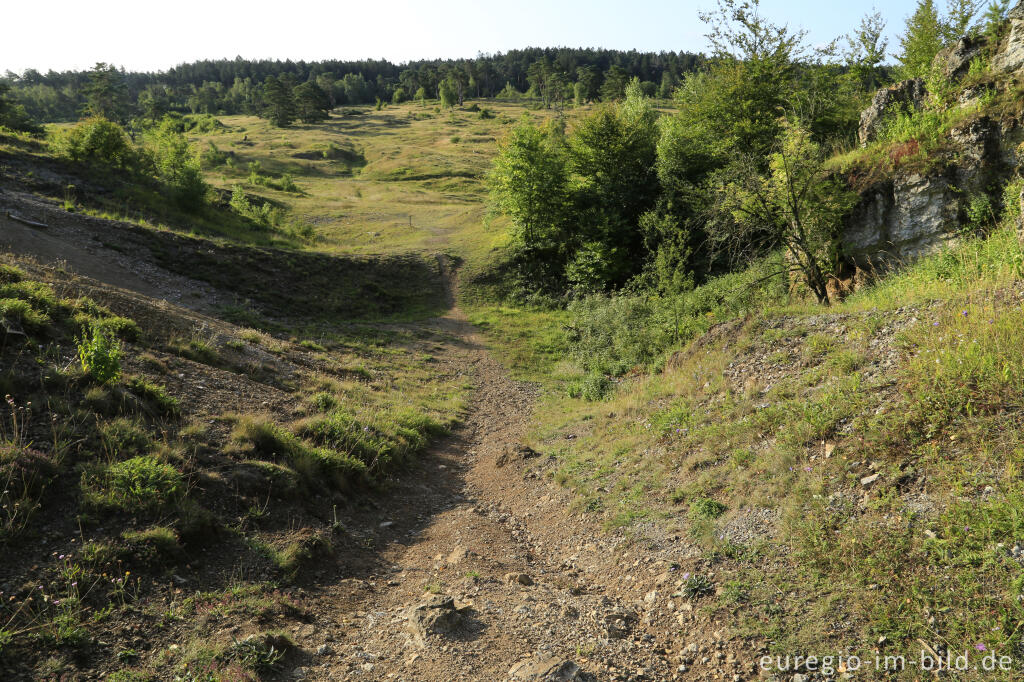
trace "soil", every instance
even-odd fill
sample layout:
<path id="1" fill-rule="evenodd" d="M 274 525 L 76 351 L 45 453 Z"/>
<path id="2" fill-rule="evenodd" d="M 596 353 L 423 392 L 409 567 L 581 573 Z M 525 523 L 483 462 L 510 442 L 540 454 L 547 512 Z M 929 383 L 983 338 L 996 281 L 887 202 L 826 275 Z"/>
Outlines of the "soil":
<path id="1" fill-rule="evenodd" d="M 695 570 L 713 578 L 715 569 L 682 537 L 667 535 L 653 526 L 626 535 L 604 531 L 573 506 L 571 495 L 546 478 L 543 458 L 523 444 L 538 388 L 512 379 L 456 305 L 449 285 L 445 296 L 452 308 L 445 315 L 418 324 L 448 340 L 438 358 L 443 370 L 462 372 L 476 388 L 463 424 L 380 491 L 365 493 L 356 504 L 335 511 L 336 549 L 287 594 L 297 607 L 285 630 L 296 645 L 270 678 L 322 680 L 429 680 L 590 679 L 611 680 L 744 679 L 754 677 L 764 643 L 738 637 L 702 611 L 701 597 L 686 598 L 680 591 L 686 574 Z M 135 295 L 173 301 L 204 314 L 222 293 L 146 262 L 144 273 L 130 257 L 90 243 L 92 229 L 78 228 L 71 218 L 43 232 L 2 219 L 1 247 L 76 271 Z M 256 619 L 211 623 L 211 641 L 239 639 L 265 630 Z M 203 381 L 216 404 L 230 404 L 231 374 Z M 445 603 L 444 627 L 424 626 L 417 605 Z M 122 667 L 110 660 L 74 679 L 95 679 Z M 271 409 L 287 409 L 273 392 L 236 399 L 272 401 Z M 175 646 L 173 630 L 148 644 L 161 649 Z M 439 268 L 451 283 L 450 264 L 442 257 Z"/>

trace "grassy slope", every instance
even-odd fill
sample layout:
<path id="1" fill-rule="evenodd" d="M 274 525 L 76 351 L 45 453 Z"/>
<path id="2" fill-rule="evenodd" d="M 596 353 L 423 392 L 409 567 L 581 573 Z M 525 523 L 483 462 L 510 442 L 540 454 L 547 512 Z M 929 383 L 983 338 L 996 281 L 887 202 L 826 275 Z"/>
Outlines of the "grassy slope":
<path id="1" fill-rule="evenodd" d="M 768 641 L 773 653 L 854 653 L 873 658 L 879 637 L 886 637 L 892 652 L 916 655 L 918 638 L 959 653 L 980 646 L 1012 656 L 1020 641 L 1020 564 L 1013 552 L 1024 531 L 1018 512 L 1024 489 L 1018 474 L 1024 445 L 1020 437 L 1024 334 L 1020 286 L 1022 250 L 1011 227 L 924 261 L 826 311 L 798 304 L 757 311 L 717 326 L 670 357 L 663 372 L 624 380 L 609 399 L 593 403 L 550 392 L 537 414 L 533 445 L 553 456 L 546 475 L 577 492 L 580 510 L 641 540 L 657 526 L 681 535 L 698 550 L 694 570 L 714 573 L 715 596 L 700 603 L 705 612 L 732 623 L 732 632 Z"/>

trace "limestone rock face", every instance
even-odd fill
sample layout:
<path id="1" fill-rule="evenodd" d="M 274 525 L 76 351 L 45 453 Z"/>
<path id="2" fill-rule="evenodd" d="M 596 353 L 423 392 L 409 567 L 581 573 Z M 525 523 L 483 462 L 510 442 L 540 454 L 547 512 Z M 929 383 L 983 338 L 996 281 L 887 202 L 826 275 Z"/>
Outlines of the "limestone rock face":
<path id="1" fill-rule="evenodd" d="M 849 218 L 841 239 L 842 252 L 859 270 L 882 271 L 939 250 L 954 241 L 958 225 L 958 192 L 946 175 L 927 176 L 911 173 L 898 176 L 893 181 L 880 183 L 862 194 L 861 199 Z"/>
<path id="2" fill-rule="evenodd" d="M 1004 49 L 992 59 L 992 67 L 995 71 L 1008 73 L 1017 71 L 1024 68 L 1024 2 L 1020 2 L 1010 10 L 1007 16 L 1010 23 L 1010 29 Z"/>
<path id="3" fill-rule="evenodd" d="M 861 113 L 858 137 L 862 146 L 875 139 L 885 122 L 886 117 L 896 114 L 899 110 L 921 109 L 928 94 L 923 79 L 917 78 L 898 83 L 880 90 L 876 93 L 870 106 Z"/>
<path id="4" fill-rule="evenodd" d="M 936 56 L 933 64 L 941 69 L 943 74 L 950 79 L 959 79 L 968 73 L 971 62 L 974 58 L 980 55 L 987 42 L 984 36 L 973 37 L 963 36 L 954 44 L 940 51 Z"/>

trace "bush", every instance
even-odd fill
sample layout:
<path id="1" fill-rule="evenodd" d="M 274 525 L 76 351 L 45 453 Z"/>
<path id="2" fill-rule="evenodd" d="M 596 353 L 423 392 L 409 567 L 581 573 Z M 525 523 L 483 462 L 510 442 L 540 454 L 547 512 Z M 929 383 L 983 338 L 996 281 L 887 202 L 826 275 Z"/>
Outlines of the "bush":
<path id="1" fill-rule="evenodd" d="M 166 120 L 147 135 L 147 141 L 154 165 L 157 178 L 163 182 L 170 188 L 174 198 L 183 208 L 196 209 L 204 203 L 208 191 L 208 187 L 202 175 L 200 164 L 195 151 L 182 134 L 176 130 L 173 121 Z"/>
<path id="2" fill-rule="evenodd" d="M 692 519 L 715 519 L 719 517 L 726 511 L 727 507 L 723 504 L 715 500 L 707 498 L 699 498 L 690 504 L 689 514 Z"/>
<path id="3" fill-rule="evenodd" d="M 121 368 L 122 346 L 110 332 L 97 327 L 92 327 L 89 335 L 78 340 L 77 346 L 78 356 L 83 370 L 100 383 L 109 383 L 116 380 L 120 376 Z"/>
<path id="4" fill-rule="evenodd" d="M 601 400 L 607 396 L 613 386 L 612 382 L 604 375 L 600 373 L 590 373 L 585 377 L 570 383 L 567 390 L 569 397 L 574 398 L 580 398 L 591 402 Z"/>
<path id="5" fill-rule="evenodd" d="M 54 147 L 58 154 L 76 162 L 86 162 L 113 168 L 126 169 L 133 167 L 138 161 L 138 156 L 127 135 L 119 125 L 101 117 L 93 117 L 79 123 L 67 130 L 58 133 L 54 140 Z"/>

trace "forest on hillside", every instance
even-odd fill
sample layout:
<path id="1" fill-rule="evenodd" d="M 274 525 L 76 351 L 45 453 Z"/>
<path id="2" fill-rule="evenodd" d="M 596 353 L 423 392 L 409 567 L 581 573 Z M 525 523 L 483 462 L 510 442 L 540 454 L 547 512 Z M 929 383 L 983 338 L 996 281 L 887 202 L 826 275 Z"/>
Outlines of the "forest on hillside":
<path id="1" fill-rule="evenodd" d="M 41 73 L 31 68 L 20 74 L 8 72 L 0 81 L 12 89 L 13 97 L 33 119 L 45 122 L 75 120 L 88 108 L 88 97 L 98 76 L 117 82 L 123 107 L 118 113 L 125 121 L 136 111 L 150 111 L 155 107 L 168 111 L 217 114 L 259 114 L 266 106 L 266 82 L 282 80 L 291 86 L 312 84 L 330 107 L 349 105 L 440 98 L 442 89 L 447 86 L 460 97 L 527 97 L 543 99 L 581 95 L 586 101 L 621 98 L 628 80 L 638 77 L 649 93 L 668 98 L 685 74 L 693 72 L 705 61 L 701 55 L 684 52 L 644 52 L 581 48 L 528 48 L 468 59 L 448 60 L 426 60 L 397 64 L 384 60 L 302 62 L 296 61 L 234 59 L 205 60 L 179 65 L 159 73 L 129 72 L 107 64 L 98 64 L 91 70 Z"/>

